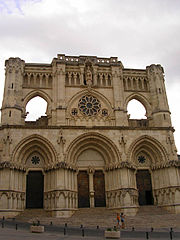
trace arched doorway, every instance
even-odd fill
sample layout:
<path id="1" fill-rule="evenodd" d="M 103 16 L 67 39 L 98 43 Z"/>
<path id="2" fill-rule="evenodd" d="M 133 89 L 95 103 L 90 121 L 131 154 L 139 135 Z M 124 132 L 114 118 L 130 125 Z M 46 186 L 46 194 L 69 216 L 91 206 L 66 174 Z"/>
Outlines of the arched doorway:
<path id="1" fill-rule="evenodd" d="M 85 133 L 76 138 L 69 146 L 67 150 L 68 154 L 66 160 L 67 162 L 71 163 L 77 167 L 79 173 L 77 179 L 77 191 L 80 191 L 80 185 L 82 185 L 81 179 L 80 175 L 81 171 L 86 171 L 86 181 L 89 189 L 87 194 L 89 198 L 90 207 L 102 206 L 106 205 L 105 191 L 106 181 L 108 178 L 107 174 L 103 172 L 106 167 L 116 162 L 120 159 L 120 154 L 115 144 L 111 140 L 99 133 L 89 132 L 91 133 Z M 101 192 L 102 196 L 98 195 L 103 188 L 103 193 Z M 82 206 L 79 201 L 78 207 Z M 83 193 L 78 195 L 79 199 Z M 96 182 L 96 184 L 93 183 Z"/>
<path id="2" fill-rule="evenodd" d="M 138 196 L 139 204 L 140 205 L 153 205 L 154 201 L 153 200 L 152 190 L 151 175 L 149 171 L 150 170 L 138 170 L 136 176 L 137 187 L 139 192 L 139 198 Z"/>
<path id="3" fill-rule="evenodd" d="M 43 202 L 44 184 L 44 177 L 42 171 L 29 171 L 27 176 L 26 179 L 26 208 L 43 208 Z"/>
<path id="4" fill-rule="evenodd" d="M 104 160 L 102 155 L 95 149 L 90 148 L 85 150 L 79 155 L 78 159 L 77 164 L 79 168 L 79 171 L 77 179 L 78 181 L 78 206 L 79 208 L 84 207 L 103 207 L 106 205 L 105 200 L 105 180 L 103 171 L 97 168 L 103 168 L 104 164 Z M 82 170 L 85 169 L 87 170 Z"/>

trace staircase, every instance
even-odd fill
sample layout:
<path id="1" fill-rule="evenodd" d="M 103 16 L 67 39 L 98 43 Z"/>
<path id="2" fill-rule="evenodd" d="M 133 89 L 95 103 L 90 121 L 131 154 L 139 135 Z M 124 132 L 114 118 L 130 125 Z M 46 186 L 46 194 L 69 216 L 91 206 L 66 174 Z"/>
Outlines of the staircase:
<path id="1" fill-rule="evenodd" d="M 180 227 L 180 214 L 172 214 L 164 210 L 157 206 L 154 206 L 150 205 L 148 206 L 140 206 L 139 210 L 136 216 L 134 217 L 127 217 L 126 220 L 127 227 L 130 228 L 134 227 L 137 228 L 146 228 L 150 229 L 151 227 L 154 228 L 167 228 L 174 227 L 172 228 L 179 227 Z"/>
<path id="2" fill-rule="evenodd" d="M 37 220 L 38 219 L 45 219 L 50 217 L 50 213 L 46 211 L 43 209 L 25 209 L 21 214 L 16 217 L 16 220 L 21 221 L 32 221 L 32 222 Z"/>
<path id="3" fill-rule="evenodd" d="M 68 218 L 58 218 L 50 217 L 49 213 L 42 209 L 36 209 L 26 210 L 20 215 L 16 219 L 20 221 L 32 222 L 39 220 L 43 224 L 50 224 L 51 222 L 55 225 L 64 225 L 66 222 L 70 226 L 76 226 L 80 227 L 82 225 L 86 227 L 113 227 L 116 223 L 116 212 L 112 210 L 108 210 L 107 208 L 83 208 L 78 210 L 72 217 Z M 136 229 L 150 229 L 151 227 L 156 228 L 169 228 L 171 227 L 176 228 L 180 228 L 180 214 L 172 214 L 167 212 L 156 206 L 141 206 L 136 216 L 132 217 L 133 216 L 126 216 L 125 221 L 126 228 L 130 229 L 133 227 Z"/>

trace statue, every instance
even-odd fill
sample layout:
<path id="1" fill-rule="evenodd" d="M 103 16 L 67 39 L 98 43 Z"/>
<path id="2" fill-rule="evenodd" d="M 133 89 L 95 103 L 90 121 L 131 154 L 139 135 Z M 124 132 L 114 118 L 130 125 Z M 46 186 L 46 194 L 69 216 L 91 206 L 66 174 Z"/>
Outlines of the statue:
<path id="1" fill-rule="evenodd" d="M 93 85 L 92 84 L 92 73 L 89 66 L 88 65 L 86 72 L 86 84 L 89 86 Z"/>

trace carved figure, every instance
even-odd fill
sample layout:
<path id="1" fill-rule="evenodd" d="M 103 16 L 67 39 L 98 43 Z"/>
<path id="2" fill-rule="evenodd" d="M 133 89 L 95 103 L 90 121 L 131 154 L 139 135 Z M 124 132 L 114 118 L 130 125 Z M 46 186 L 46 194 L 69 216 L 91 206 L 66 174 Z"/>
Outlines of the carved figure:
<path id="1" fill-rule="evenodd" d="M 91 86 L 92 84 L 92 73 L 89 66 L 87 67 L 86 76 L 86 82 L 88 86 Z"/>

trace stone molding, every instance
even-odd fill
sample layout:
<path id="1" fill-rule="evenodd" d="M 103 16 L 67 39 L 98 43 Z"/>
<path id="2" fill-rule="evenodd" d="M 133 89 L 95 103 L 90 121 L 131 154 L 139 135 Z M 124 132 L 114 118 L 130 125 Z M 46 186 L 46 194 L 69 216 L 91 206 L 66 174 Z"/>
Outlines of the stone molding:
<path id="1" fill-rule="evenodd" d="M 117 163 L 110 163 L 110 164 L 106 166 L 105 170 L 108 171 L 114 170 L 117 169 L 127 168 L 135 170 L 137 169 L 136 165 L 130 162 L 124 161 L 123 162 Z"/>
<path id="2" fill-rule="evenodd" d="M 25 172 L 26 171 L 26 167 L 21 164 L 14 163 L 6 161 L 2 162 L 0 162 L 0 169 L 4 169 L 7 168 L 13 170 L 19 170 Z"/>
<path id="3" fill-rule="evenodd" d="M 59 162 L 46 167 L 44 167 L 45 172 L 53 170 L 62 169 L 64 169 L 73 171 L 77 171 L 77 167 L 75 165 L 67 163 L 68 162 L 63 161 L 61 162 Z"/>
<path id="4" fill-rule="evenodd" d="M 51 171 L 53 170 L 64 169 L 72 171 L 78 171 L 78 167 L 74 164 L 65 162 L 66 161 L 62 161 L 48 166 L 46 166 L 43 168 L 45 172 Z M 116 169 L 119 169 L 126 168 L 134 170 L 138 170 L 138 166 L 135 164 L 131 162 L 125 161 L 118 163 L 111 163 L 105 167 L 105 171 L 112 171 Z M 0 162 L 0 169 L 6 169 L 17 170 L 25 172 L 27 171 L 28 167 L 21 164 L 18 164 L 13 162 L 3 161 L 5 162 Z M 175 160 L 164 163 L 157 164 L 149 167 L 150 169 L 155 171 L 155 170 L 173 167 L 180 167 L 180 162 Z"/>
<path id="5" fill-rule="evenodd" d="M 152 165 L 151 168 L 153 170 L 161 169 L 165 168 L 176 167 L 180 167 L 180 161 L 176 160 L 171 160 L 173 161 L 169 161 L 164 163 L 157 163 L 156 165 Z"/>

